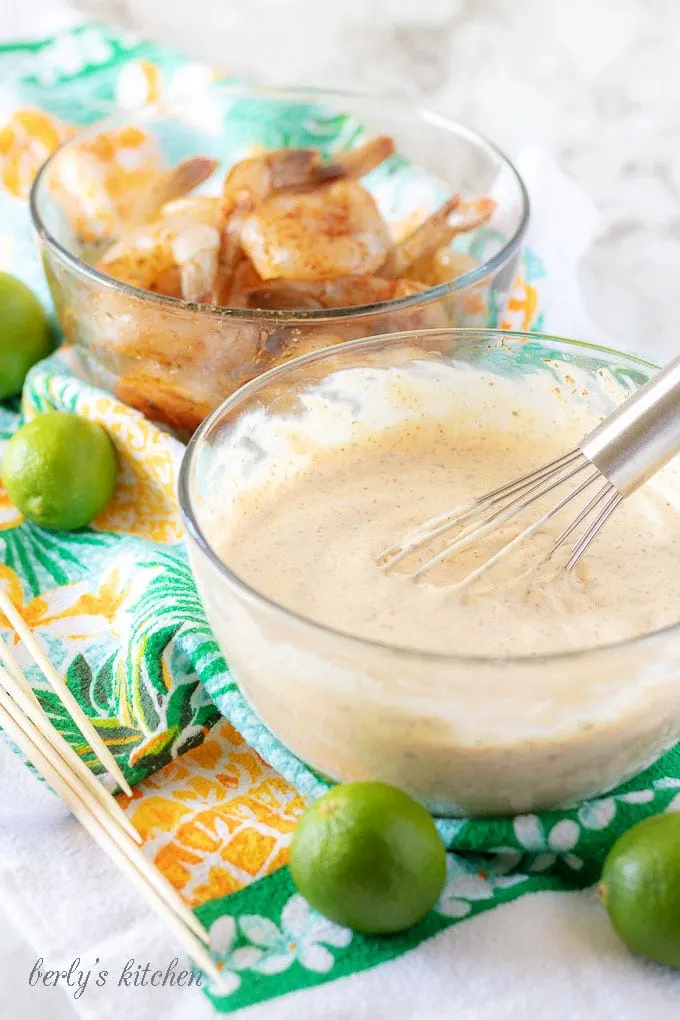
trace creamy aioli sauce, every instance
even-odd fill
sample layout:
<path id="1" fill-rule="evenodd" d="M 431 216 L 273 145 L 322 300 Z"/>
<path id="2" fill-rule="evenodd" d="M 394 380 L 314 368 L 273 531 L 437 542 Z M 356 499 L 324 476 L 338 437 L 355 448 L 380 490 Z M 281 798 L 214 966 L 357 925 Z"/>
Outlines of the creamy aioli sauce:
<path id="1" fill-rule="evenodd" d="M 376 564 L 376 554 L 417 524 L 572 449 L 606 411 L 580 378 L 538 374 L 530 381 L 436 366 L 432 370 L 355 374 L 307 401 L 306 414 L 266 418 L 246 420 L 223 454 L 219 477 L 240 480 L 216 486 L 203 507 L 203 528 L 219 556 L 247 585 L 282 606 L 331 629 L 412 652 L 405 654 L 342 639 L 253 604 L 220 584 L 194 559 L 211 622 L 246 695 L 271 729 L 301 757 L 336 779 L 382 778 L 410 790 L 435 811 L 497 813 L 537 809 L 598 793 L 648 763 L 676 739 L 680 730 L 680 642 L 601 648 L 667 626 L 680 618 L 680 488 L 674 464 L 623 503 L 572 575 L 541 560 L 569 516 L 560 518 L 461 597 L 450 586 L 497 547 L 488 542 L 439 566 L 417 583 L 406 572 L 417 560 L 388 573 Z M 579 656 L 542 658 L 556 653 L 599 648 Z M 454 657 L 440 660 L 412 654 L 414 650 Z M 505 656 L 531 656 L 528 661 L 507 663 Z M 598 384 L 606 394 L 610 381 L 605 372 Z"/>
<path id="2" fill-rule="evenodd" d="M 411 420 L 341 450 L 321 451 L 302 475 L 281 485 L 265 486 L 243 501 L 231 526 L 218 536 L 218 552 L 245 581 L 280 604 L 335 629 L 380 642 L 449 654 L 519 655 L 554 652 L 612 643 L 663 627 L 680 617 L 680 513 L 661 490 L 649 486 L 625 501 L 573 573 L 563 571 L 558 563 L 542 567 L 540 560 L 582 501 L 556 519 L 462 597 L 449 587 L 494 552 L 499 542 L 485 539 L 475 548 L 441 564 L 416 583 L 408 574 L 425 556 L 414 557 L 389 572 L 376 565 L 376 554 L 418 524 L 566 452 L 581 436 L 477 430 L 461 433 L 460 422 Z M 502 528 L 497 538 L 513 537 L 520 525 Z M 525 525 L 540 514 L 536 507 L 519 519 Z"/>

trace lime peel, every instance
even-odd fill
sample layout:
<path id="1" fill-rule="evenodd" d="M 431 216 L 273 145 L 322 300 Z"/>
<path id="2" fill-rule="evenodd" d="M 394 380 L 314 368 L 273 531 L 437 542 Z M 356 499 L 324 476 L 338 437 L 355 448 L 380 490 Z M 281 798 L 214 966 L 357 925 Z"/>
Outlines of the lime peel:
<path id="1" fill-rule="evenodd" d="M 20 395 L 26 375 L 32 366 L 51 353 L 54 343 L 49 317 L 35 294 L 21 281 L 8 273 L 0 272 L 0 401 Z"/>
<path id="2" fill-rule="evenodd" d="M 617 840 L 606 858 L 600 887 L 602 900 L 615 930 L 631 951 L 657 963 L 680 968 L 680 814 L 666 813 L 649 818 L 632 827 Z"/>
<path id="3" fill-rule="evenodd" d="M 315 909 L 332 921 L 367 934 L 384 934 L 402 931 L 423 918 L 440 896 L 446 875 L 446 853 L 431 816 L 424 808 L 403 791 L 379 782 L 358 782 L 337 786 L 313 803 L 298 824 L 291 847 L 290 870 L 296 887 Z"/>
<path id="4" fill-rule="evenodd" d="M 12 502 L 27 519 L 42 527 L 59 530 L 72 530 L 85 526 L 105 508 L 114 490 L 117 472 L 117 459 L 114 446 L 106 431 L 101 426 L 75 414 L 63 412 L 48 412 L 38 416 L 20 428 L 7 444 L 2 463 L 2 481 Z"/>

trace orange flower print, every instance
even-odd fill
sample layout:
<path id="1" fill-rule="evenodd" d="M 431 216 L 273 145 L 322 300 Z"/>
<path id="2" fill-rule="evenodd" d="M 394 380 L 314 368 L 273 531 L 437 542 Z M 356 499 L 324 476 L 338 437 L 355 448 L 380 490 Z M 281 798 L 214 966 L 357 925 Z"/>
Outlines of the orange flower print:
<path id="1" fill-rule="evenodd" d="M 157 866 L 192 906 L 237 890 L 255 880 L 273 872 L 286 863 L 293 830 L 306 805 L 300 795 L 252 750 L 230 724 L 224 721 L 212 730 L 208 739 L 139 785 L 133 798 L 121 798 L 121 802 L 144 840 L 146 850 Z"/>

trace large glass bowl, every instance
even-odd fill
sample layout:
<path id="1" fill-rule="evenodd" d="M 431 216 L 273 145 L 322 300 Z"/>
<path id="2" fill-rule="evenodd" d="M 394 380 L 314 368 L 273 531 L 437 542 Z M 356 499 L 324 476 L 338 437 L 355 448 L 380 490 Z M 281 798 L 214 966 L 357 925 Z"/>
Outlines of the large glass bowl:
<path id="1" fill-rule="evenodd" d="M 599 794 L 651 763 L 680 736 L 680 625 L 632 640 L 576 652 L 518 658 L 432 654 L 373 642 L 312 622 L 250 587 L 216 553 L 210 541 L 209 501 L 218 498 L 225 508 L 258 471 L 260 476 L 319 444 L 343 443 L 372 423 L 380 401 L 370 398 L 380 376 L 400 366 L 438 359 L 525 381 L 529 406 L 535 373 L 551 373 L 557 400 L 582 400 L 600 416 L 612 409 L 624 393 L 648 380 L 654 366 L 637 358 L 585 344 L 542 336 L 482 330 L 419 331 L 355 342 L 299 359 L 256 379 L 226 401 L 193 436 L 182 466 L 179 492 L 193 571 L 214 633 L 246 698 L 274 734 L 300 758 L 335 781 L 380 779 L 407 789 L 437 814 L 503 814 L 550 808 Z M 343 372 L 368 368 L 365 399 L 357 399 L 357 388 L 343 392 Z M 319 434 L 317 409 L 321 400 L 333 400 L 334 436 Z M 509 712 L 516 721 L 512 735 L 503 726 Z M 289 451 L 283 438 L 287 428 L 295 447 Z M 578 396 L 574 396 L 574 376 L 579 375 Z"/>
<path id="2" fill-rule="evenodd" d="M 189 433 L 224 399 L 243 383 L 283 360 L 340 341 L 412 328 L 449 325 L 493 326 L 516 274 L 521 242 L 528 223 L 528 200 L 523 183 L 509 160 L 484 138 L 442 116 L 407 106 L 403 101 L 310 90 L 251 89 L 222 84 L 168 105 L 158 104 L 97 122 L 63 146 L 44 166 L 32 191 L 31 210 L 49 284 L 63 331 L 80 356 L 84 374 L 152 418 Z M 164 166 L 198 154 L 215 157 L 222 163 L 215 176 L 200 189 L 202 193 L 218 193 L 226 168 L 258 147 L 270 148 L 312 145 L 328 154 L 355 142 L 365 128 L 365 137 L 382 132 L 396 137 L 399 158 L 393 156 L 388 176 L 366 178 L 367 187 L 381 191 L 383 211 L 392 225 L 402 223 L 457 191 L 466 199 L 490 194 L 499 202 L 491 223 L 458 239 L 475 261 L 474 268 L 449 282 L 405 298 L 352 308 L 301 312 L 216 308 L 143 291 L 110 278 L 92 267 L 91 248 L 74 227 L 73 215 L 60 198 L 60 182 L 74 179 L 74 159 L 87 147 L 144 134 L 159 152 Z M 82 184 L 83 202 L 92 201 L 85 179 Z"/>

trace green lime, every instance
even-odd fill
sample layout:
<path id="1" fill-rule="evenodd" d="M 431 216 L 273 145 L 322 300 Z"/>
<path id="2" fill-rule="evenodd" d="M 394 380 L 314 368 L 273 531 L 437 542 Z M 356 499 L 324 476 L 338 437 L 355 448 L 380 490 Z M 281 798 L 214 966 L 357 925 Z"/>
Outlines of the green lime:
<path id="1" fill-rule="evenodd" d="M 0 401 L 20 394 L 27 373 L 32 366 L 50 353 L 53 346 L 52 336 L 48 316 L 34 293 L 18 279 L 4 272 L 0 272 Z"/>
<path id="2" fill-rule="evenodd" d="M 65 530 L 72 530 L 86 525 L 106 506 L 114 490 L 117 471 L 117 461 L 114 447 L 107 433 L 102 427 L 75 414 L 50 412 L 38 416 L 17 431 L 7 445 L 2 464 L 2 480 L 12 502 L 28 519 L 45 528 Z"/>
<path id="3" fill-rule="evenodd" d="M 312 804 L 296 827 L 290 854 L 290 870 L 297 889 L 313 907 L 330 920 L 358 931 L 373 934 L 402 931 L 422 918 L 438 899 L 445 881 L 446 861 L 445 850 L 431 816 L 424 808 L 403 791 L 379 782 L 356 782 L 335 787 Z"/>
<path id="4" fill-rule="evenodd" d="M 599 895 L 619 936 L 633 952 L 658 963 L 680 967 L 680 814 L 668 813 L 645 820 L 627 831 L 614 845 L 606 859 L 599 888 Z"/>

